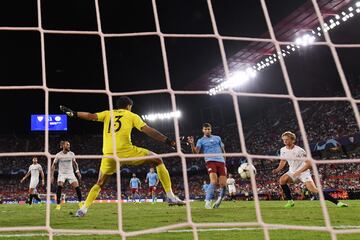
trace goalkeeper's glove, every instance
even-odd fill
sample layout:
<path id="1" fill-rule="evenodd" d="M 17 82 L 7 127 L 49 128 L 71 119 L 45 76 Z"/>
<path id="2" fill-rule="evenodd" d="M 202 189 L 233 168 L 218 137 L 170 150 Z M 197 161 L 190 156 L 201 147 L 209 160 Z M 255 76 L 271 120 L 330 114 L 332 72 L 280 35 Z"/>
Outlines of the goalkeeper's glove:
<path id="1" fill-rule="evenodd" d="M 71 109 L 66 107 L 62 105 L 60 105 L 60 110 L 66 114 L 67 116 L 72 117 L 77 117 L 77 112 L 72 110 Z"/>
<path id="2" fill-rule="evenodd" d="M 166 144 L 173 148 L 177 147 L 176 146 L 176 142 L 175 141 L 168 138 L 166 138 L 165 141 Z"/>

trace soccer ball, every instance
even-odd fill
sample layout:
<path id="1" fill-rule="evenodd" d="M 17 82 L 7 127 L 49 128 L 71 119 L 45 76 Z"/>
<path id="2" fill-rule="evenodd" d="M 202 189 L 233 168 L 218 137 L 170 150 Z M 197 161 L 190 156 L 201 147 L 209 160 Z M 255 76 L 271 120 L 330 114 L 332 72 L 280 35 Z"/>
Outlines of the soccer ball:
<path id="1" fill-rule="evenodd" d="M 250 171 L 253 171 L 254 175 L 256 174 L 256 169 L 252 164 L 246 163 L 244 163 L 240 165 L 238 169 L 238 173 L 239 173 L 241 178 L 245 179 L 249 179 L 250 177 L 250 173 L 251 175 Z"/>

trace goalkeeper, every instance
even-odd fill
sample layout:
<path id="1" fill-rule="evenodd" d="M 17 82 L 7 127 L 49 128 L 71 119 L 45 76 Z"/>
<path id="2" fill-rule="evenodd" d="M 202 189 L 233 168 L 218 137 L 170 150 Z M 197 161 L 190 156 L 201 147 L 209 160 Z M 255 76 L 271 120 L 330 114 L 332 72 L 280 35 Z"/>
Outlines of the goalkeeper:
<path id="1" fill-rule="evenodd" d="M 116 141 L 116 153 L 119 158 L 128 158 L 148 156 L 154 156 L 154 158 L 150 159 L 127 161 L 121 163 L 121 166 L 127 165 L 134 166 L 145 164 L 152 164 L 156 166 L 157 171 L 159 178 L 166 193 L 169 205 L 184 205 L 185 203 L 178 198 L 172 191 L 170 176 L 161 158 L 160 158 L 154 153 L 146 149 L 134 146 L 131 141 L 131 133 L 133 126 L 150 137 L 166 144 L 172 147 L 176 145 L 175 141 L 171 140 L 153 128 L 149 127 L 137 114 L 131 112 L 133 102 L 129 97 L 123 96 L 118 98 L 115 107 L 117 108 L 112 111 L 114 119 L 113 127 Z M 113 150 L 112 132 L 110 111 L 108 110 L 96 113 L 82 112 L 76 112 L 64 106 L 60 106 L 60 110 L 67 114 L 70 117 L 77 117 L 82 119 L 103 122 L 103 152 L 104 156 L 114 155 Z M 92 187 L 82 208 L 77 211 L 76 216 L 81 217 L 85 215 L 88 209 L 97 197 L 109 177 L 116 172 L 116 161 L 112 158 L 103 157 L 101 163 L 99 177 L 97 183 Z"/>

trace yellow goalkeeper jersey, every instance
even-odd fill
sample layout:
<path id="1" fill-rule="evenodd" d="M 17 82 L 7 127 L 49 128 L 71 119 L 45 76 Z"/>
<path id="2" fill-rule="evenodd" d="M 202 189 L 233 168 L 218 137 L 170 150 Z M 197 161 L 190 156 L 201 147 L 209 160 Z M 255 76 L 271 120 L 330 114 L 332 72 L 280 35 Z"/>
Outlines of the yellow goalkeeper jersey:
<path id="1" fill-rule="evenodd" d="M 140 118 L 140 116 L 127 110 L 123 109 L 113 110 L 114 122 L 114 126 L 113 126 L 115 134 L 116 142 L 116 148 L 117 152 L 125 151 L 133 146 L 131 140 L 131 132 L 134 127 L 141 131 L 141 128 L 147 124 Z M 97 121 L 103 122 L 103 154 L 113 154 L 113 146 L 111 124 L 111 117 L 110 112 L 111 111 L 107 110 L 102 112 L 96 113 L 98 119 Z"/>

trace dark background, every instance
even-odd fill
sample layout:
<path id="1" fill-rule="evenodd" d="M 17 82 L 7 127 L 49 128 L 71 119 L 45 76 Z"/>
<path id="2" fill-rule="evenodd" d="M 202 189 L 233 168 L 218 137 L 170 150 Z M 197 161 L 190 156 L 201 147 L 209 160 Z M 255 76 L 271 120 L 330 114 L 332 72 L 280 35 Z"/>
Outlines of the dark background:
<path id="1" fill-rule="evenodd" d="M 45 33 L 46 86 L 50 88 L 71 89 L 105 89 L 104 71 L 100 37 L 96 35 L 54 34 Z M 165 76 L 159 36 L 141 36 L 138 37 L 105 38 L 109 85 L 111 92 L 121 92 L 160 89 L 166 88 Z M 1 30 L 0 35 L 0 86 L 41 86 L 44 80 L 42 76 L 40 35 L 39 31 L 9 31 Z M 345 96 L 329 47 L 325 46 L 310 46 L 301 49 L 285 60 L 294 92 L 296 96 Z M 200 77 L 222 63 L 217 39 L 203 38 L 165 38 L 165 42 L 170 73 L 171 87 L 175 90 L 191 90 L 191 84 L 198 81 Z M 230 36 L 262 37 L 269 35 L 260 2 L 252 0 L 214 0 L 212 3 L 220 34 Z M 151 1 L 147 0 L 128 1 L 100 0 L 101 27 L 104 33 L 152 32 L 156 30 Z M 196 33 L 204 34 L 213 33 L 208 7 L 206 1 L 157 0 L 157 8 L 162 32 L 187 34 Z M 176 95 L 178 108 L 184 113 L 179 123 L 181 131 L 188 131 L 200 128 L 202 122 L 208 121 L 220 126 L 235 122 L 234 107 L 230 96 L 186 95 Z M 0 90 L 0 99 L 3 113 L 0 122 L 0 133 L 5 134 L 30 134 L 30 114 L 44 114 L 45 102 L 45 92 L 41 90 Z M 98 31 L 94 1 L 85 0 L 69 1 L 48 1 L 41 1 L 43 29 L 50 30 Z M 76 110 L 95 112 L 109 108 L 107 94 L 90 93 L 61 93 L 49 92 L 49 113 L 60 113 L 58 107 L 61 103 Z M 22 1 L 5 1 L 0 9 L 0 27 L 37 27 L 38 23 L 36 0 Z M 288 94 L 279 65 L 275 64 L 262 72 L 239 91 L 262 93 L 275 93 Z M 139 114 L 171 111 L 170 94 L 132 95 L 135 104 L 132 110 Z M 249 97 L 240 97 L 239 104 L 243 120 L 250 123 L 262 117 L 260 113 L 272 106 L 279 104 L 278 100 Z M 330 32 L 334 43 L 360 43 L 359 24 L 360 19 L 358 15 Z M 273 26 L 307 1 L 301 0 L 268 0 L 267 4 Z M 359 79 L 359 48 L 338 48 L 338 53 L 347 78 Z M 101 124 L 77 120 L 69 120 L 69 133 L 101 133 Z M 250 42 L 238 41 L 224 41 L 226 53 L 230 56 L 246 46 Z M 150 124 L 165 131 L 173 132 L 173 122 L 164 123 L 158 122 Z M 204 85 L 202 90 L 208 90 L 210 86 Z"/>

